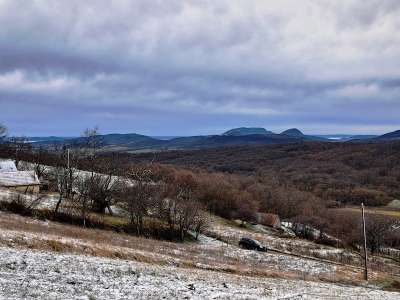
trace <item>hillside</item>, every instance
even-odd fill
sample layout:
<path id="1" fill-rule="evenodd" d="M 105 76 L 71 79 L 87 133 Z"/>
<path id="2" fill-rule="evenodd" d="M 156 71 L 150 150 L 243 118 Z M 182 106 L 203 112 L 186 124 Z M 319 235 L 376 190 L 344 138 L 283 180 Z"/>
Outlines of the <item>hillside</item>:
<path id="1" fill-rule="evenodd" d="M 269 131 L 268 132 L 265 128 L 253 127 L 241 127 L 239 128 L 235 128 L 227 131 L 222 134 L 222 135 L 229 136 L 234 136 L 253 135 L 258 135 L 256 134 L 264 135 L 273 134 L 273 132 Z"/>
<path id="2" fill-rule="evenodd" d="M 105 230 L 88 229 L 1 212 L 0 252 L 2 259 L 0 288 L 2 297 L 13 299 L 131 299 L 187 298 L 192 299 L 271 299 L 293 297 L 300 297 L 304 299 L 325 299 L 329 297 L 344 299 L 359 297 L 366 299 L 397 299 L 399 293 L 380 290 L 378 285 L 389 278 L 384 272 L 371 270 L 371 281 L 367 289 L 361 279 L 361 270 L 356 266 L 332 263 L 321 259 L 310 259 L 271 252 L 263 253 L 245 250 L 237 247 L 237 240 L 244 234 L 262 238 L 269 246 L 296 245 L 295 249 L 308 251 L 314 255 L 330 259 L 337 259 L 341 257 L 354 257 L 359 262 L 359 258 L 350 252 L 344 251 L 298 239 L 281 238 L 274 232 L 263 233 L 259 231 L 240 228 L 219 219 L 214 220 L 209 233 L 219 234 L 219 240 L 203 234 L 198 242 L 180 244 L 137 237 Z M 392 264 L 392 272 L 396 272 L 399 268 Z M 391 263 L 376 256 L 381 263 Z M 21 281 L 30 283 L 21 285 Z"/>
<path id="3" fill-rule="evenodd" d="M 239 145 L 255 145 L 278 144 L 290 143 L 299 141 L 301 138 L 284 135 L 274 134 L 262 134 L 224 135 L 198 136 L 180 137 L 167 140 L 156 139 L 148 136 L 136 134 L 108 134 L 106 135 L 98 135 L 97 139 L 102 150 L 123 151 L 150 150 L 174 150 L 199 149 L 219 147 Z M 36 147 L 42 146 L 49 147 L 56 145 L 68 145 L 71 147 L 85 145 L 86 138 L 80 137 L 66 140 L 48 140 L 38 141 L 33 144 Z"/>
<path id="4" fill-rule="evenodd" d="M 391 132 L 390 132 L 375 138 L 374 140 L 390 140 L 388 141 L 395 140 L 399 140 L 400 138 L 400 130 L 395 131 Z"/>
<path id="5" fill-rule="evenodd" d="M 0 248 L 0 253 L 5 264 L 13 267 L 2 271 L 4 277 L 0 284 L 0 288 L 5 299 L 96 299 L 100 300 L 117 299 L 285 299 L 294 297 L 304 299 L 324 299 L 328 297 L 338 299 L 360 298 L 367 299 L 397 299 L 397 294 L 364 287 L 348 286 L 318 282 L 306 282 L 273 278 L 268 279 L 256 277 L 240 276 L 233 274 L 223 274 L 210 271 L 179 268 L 172 266 L 160 266 L 132 261 L 127 261 L 116 259 L 96 258 L 85 255 L 61 254 L 54 252 L 47 252 L 4 248 Z M 18 287 L 21 281 L 29 283 L 22 287 Z M 19 257 L 25 257 L 22 262 Z"/>
<path id="6" fill-rule="evenodd" d="M 291 128 L 291 129 L 286 130 L 280 133 L 283 135 L 299 137 L 303 137 L 304 135 L 299 129 L 295 128 Z"/>
<path id="7" fill-rule="evenodd" d="M 304 135 L 299 129 L 295 128 L 291 128 L 291 129 L 286 130 L 279 134 L 281 134 L 282 135 L 300 139 L 306 141 L 330 141 L 330 140 L 320 136 Z"/>
<path id="8" fill-rule="evenodd" d="M 255 145 L 287 144 L 305 141 L 320 141 L 327 142 L 342 141 L 363 142 L 367 141 L 382 142 L 386 142 L 400 138 L 400 131 L 390 133 L 377 137 L 369 135 L 363 136 L 347 136 L 338 140 L 319 136 L 306 135 L 296 128 L 292 128 L 276 134 L 263 128 L 254 127 L 242 127 L 229 130 L 220 135 L 205 135 L 180 137 L 169 139 L 161 139 L 135 133 L 121 134 L 112 134 L 98 135 L 97 140 L 104 151 L 134 152 L 140 151 L 188 150 L 214 148 L 230 146 Z M 85 138 L 81 137 L 75 138 L 49 137 L 37 137 L 28 139 L 34 142 L 32 146 L 39 147 L 51 147 L 54 145 L 67 145 L 71 147 L 81 146 L 85 144 Z"/>
<path id="9" fill-rule="evenodd" d="M 98 142 L 100 147 L 118 147 L 124 149 L 139 149 L 151 147 L 152 148 L 156 148 L 165 143 L 165 141 L 153 138 L 143 135 L 132 133 L 127 134 L 114 134 L 98 135 L 96 138 Z M 33 145 L 37 147 L 40 146 L 50 147 L 54 145 L 67 145 L 71 147 L 76 147 L 85 145 L 87 139 L 84 137 L 79 137 L 75 138 L 66 138 L 48 139 L 44 138 L 42 139 L 36 138 L 36 141 Z"/>
<path id="10" fill-rule="evenodd" d="M 400 177 L 400 142 L 386 143 L 341 143 L 303 142 L 282 145 L 248 146 L 218 148 L 195 151 L 174 151 L 158 153 L 156 157 L 156 161 L 163 164 L 171 164 L 179 166 L 200 168 L 209 171 L 214 171 L 252 176 L 256 175 L 263 176 L 273 176 L 283 182 L 289 183 L 302 190 L 312 191 L 317 196 L 326 200 L 330 199 L 338 200 L 344 197 L 350 199 L 375 197 L 384 203 L 390 199 L 400 197 L 400 189 L 397 183 Z M 148 161 L 154 157 L 147 154 L 135 154 L 128 157 L 133 162 L 143 162 Z M 349 190 L 359 188 L 365 195 L 353 196 L 349 195 Z"/>

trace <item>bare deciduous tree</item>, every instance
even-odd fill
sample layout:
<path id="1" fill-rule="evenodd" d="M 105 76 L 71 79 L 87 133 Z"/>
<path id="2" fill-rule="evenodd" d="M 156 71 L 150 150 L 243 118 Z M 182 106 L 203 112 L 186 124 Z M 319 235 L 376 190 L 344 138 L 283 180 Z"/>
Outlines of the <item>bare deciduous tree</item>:
<path id="1" fill-rule="evenodd" d="M 87 175 L 85 176 L 78 176 L 75 182 L 75 185 L 76 193 L 72 199 L 73 203 L 78 211 L 80 211 L 80 214 L 83 221 L 83 226 L 86 227 L 86 224 L 87 216 L 90 206 L 90 190 L 92 186 L 93 176 Z"/>
<path id="2" fill-rule="evenodd" d="M 143 219 L 148 215 L 151 208 L 155 206 L 155 199 L 157 196 L 157 187 L 151 179 L 152 176 L 150 168 L 146 166 L 136 166 L 129 171 L 127 176 L 129 179 L 126 186 L 124 196 L 124 205 L 129 214 L 131 224 L 135 226 L 137 234 L 140 235 L 143 233 Z"/>
<path id="3" fill-rule="evenodd" d="M 57 189 L 59 193 L 59 198 L 55 208 L 55 213 L 59 212 L 58 211 L 64 198 L 71 199 L 73 195 L 75 182 L 78 176 L 77 172 L 77 168 L 80 158 L 80 154 L 79 149 L 75 149 L 69 150 L 64 146 L 61 150 L 58 158 L 57 165 L 52 168 L 53 172 L 53 177 L 57 184 Z"/>
<path id="4" fill-rule="evenodd" d="M 367 214 L 366 219 L 366 229 L 367 245 L 371 252 L 372 253 L 378 252 L 384 244 L 385 240 L 390 233 L 394 231 L 394 225 L 396 224 L 395 220 L 386 216 L 375 215 L 371 214 Z"/>
<path id="5" fill-rule="evenodd" d="M 201 228 L 205 225 L 205 220 L 203 219 L 202 208 L 203 208 L 201 204 L 197 199 L 196 192 L 197 194 L 197 184 L 195 178 L 188 174 L 178 174 L 172 181 L 167 183 L 166 194 L 167 198 L 163 202 L 161 208 L 159 217 L 168 223 L 171 231 L 178 230 L 180 240 L 183 241 L 188 231 L 192 230 L 200 232 Z"/>
<path id="6" fill-rule="evenodd" d="M 47 153 L 41 146 L 40 148 L 34 151 L 33 156 L 33 162 L 32 160 L 34 170 L 38 178 L 43 178 L 44 175 L 47 169 L 47 166 L 43 163 L 45 160 L 46 155 L 47 157 Z"/>
<path id="7" fill-rule="evenodd" d="M 122 183 L 120 178 L 111 174 L 100 174 L 94 173 L 90 176 L 89 187 L 89 193 L 88 195 L 91 201 L 91 209 L 95 212 L 103 214 L 107 208 L 111 216 L 113 212 L 111 206 L 115 204 L 119 199 L 118 195 L 122 189 Z"/>
<path id="8" fill-rule="evenodd" d="M 95 161 L 96 173 L 93 168 L 90 173 L 91 179 L 90 196 L 92 203 L 91 207 L 93 211 L 103 214 L 107 209 L 112 216 L 113 212 L 111 206 L 116 204 L 119 200 L 124 186 L 124 181 L 121 175 L 123 174 L 122 167 L 117 156 L 113 155 L 103 159 L 97 158 Z"/>
<path id="9" fill-rule="evenodd" d="M 193 229 L 195 233 L 195 238 L 197 241 L 199 236 L 209 225 L 209 217 L 205 211 L 201 211 L 195 216 L 193 224 Z"/>
<path id="10" fill-rule="evenodd" d="M 83 140 L 82 148 L 87 152 L 85 156 L 90 164 L 89 167 L 92 169 L 89 171 L 93 171 L 94 167 L 95 160 L 97 156 L 97 151 L 101 143 L 101 140 L 99 136 L 99 129 L 97 126 L 93 128 L 86 128 L 82 134 Z"/>

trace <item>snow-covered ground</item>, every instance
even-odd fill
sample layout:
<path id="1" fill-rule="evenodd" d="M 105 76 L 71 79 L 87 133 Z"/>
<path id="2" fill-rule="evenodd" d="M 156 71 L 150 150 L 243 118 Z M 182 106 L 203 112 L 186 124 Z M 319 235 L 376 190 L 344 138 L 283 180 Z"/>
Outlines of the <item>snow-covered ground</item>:
<path id="1" fill-rule="evenodd" d="M 261 225 L 254 226 L 250 226 L 250 228 L 241 228 L 237 226 L 226 224 L 226 221 L 214 216 L 211 222 L 211 226 L 207 230 L 208 234 L 216 236 L 230 244 L 237 244 L 241 237 L 249 237 L 258 240 L 265 246 L 270 249 L 274 249 L 286 252 L 311 256 L 328 259 L 336 260 L 340 255 L 348 260 L 359 260 L 359 256 L 347 251 L 320 244 L 315 243 L 311 241 L 299 238 L 290 238 L 282 237 L 271 229 L 265 228 L 264 230 Z"/>
<path id="2" fill-rule="evenodd" d="M 322 299 L 399 299 L 400 294 L 368 289 L 368 288 L 337 285 L 331 284 L 269 278 L 248 277 L 216 272 L 153 265 L 135 262 L 78 255 L 56 253 L 0 247 L 0 299 L 7 299 Z"/>
<path id="3" fill-rule="evenodd" d="M 113 245 L 103 241 L 98 242 L 46 233 L 30 232 L 2 229 L 0 233 L 0 246 L 6 246 L 42 249 L 47 245 L 55 245 L 68 251 L 79 253 L 94 253 L 98 252 L 104 255 L 111 255 L 118 252 L 121 257 L 149 261 L 159 264 L 172 265 L 190 265 L 195 268 L 211 270 L 229 270 L 234 271 L 235 267 L 244 273 L 257 273 L 261 275 L 276 274 L 283 272 L 289 276 L 294 276 L 298 278 L 316 278 L 323 277 L 334 281 L 337 270 L 336 266 L 320 262 L 299 258 L 273 253 L 267 253 L 245 250 L 233 245 L 229 245 L 202 235 L 199 244 L 186 245 L 170 243 L 158 245 L 154 242 L 153 251 L 133 246 L 128 247 Z M 49 226 L 47 222 L 39 222 L 44 226 Z"/>
<path id="4" fill-rule="evenodd" d="M 253 251 L 245 250 L 233 245 L 225 243 L 209 237 L 202 235 L 199 237 L 200 243 L 199 247 L 202 247 L 210 251 L 211 249 L 220 250 L 222 256 L 233 259 L 237 261 L 245 261 L 250 265 L 264 265 L 271 269 L 282 270 L 282 269 L 300 272 L 309 275 L 334 274 L 336 270 L 336 266 L 320 262 L 293 257 L 287 258 L 289 256 L 275 253 Z"/>
<path id="5" fill-rule="evenodd" d="M 248 236 L 258 240 L 269 247 L 295 253 L 307 253 L 317 257 L 331 257 L 347 254 L 347 250 L 332 248 L 296 238 L 283 238 L 271 229 L 265 228 L 242 228 L 231 222 L 214 216 L 205 234 L 200 235 L 198 242 L 174 243 L 135 237 L 110 231 L 89 229 L 48 221 L 43 221 L 0 211 L 0 299 L 157 299 L 161 298 L 196 299 L 338 299 L 400 299 L 400 294 L 383 292 L 376 287 L 370 289 L 354 286 L 362 283 L 360 271 L 347 266 L 337 266 L 333 264 L 301 257 L 295 257 L 268 251 L 267 253 L 244 250 L 238 247 L 238 242 L 241 237 Z M 44 209 L 51 207 L 56 203 L 57 195 L 45 195 L 41 203 Z M 15 192 L 0 189 L 0 196 L 9 199 Z M 372 270 L 371 278 L 376 279 L 387 278 Z M 336 282 L 354 283 L 353 286 L 337 285 Z M 397 275 L 399 266 L 395 268 Z M 42 252 L 51 250 L 57 252 Z"/>
<path id="6" fill-rule="evenodd" d="M 28 204 L 28 205 L 32 203 L 36 202 L 39 204 L 34 208 L 41 209 L 54 209 L 58 200 L 58 194 L 54 193 L 55 194 L 26 194 L 15 191 L 14 190 L 0 187 L 0 200 L 3 201 L 10 201 L 14 198 L 19 197 L 24 200 L 24 202 Z"/>

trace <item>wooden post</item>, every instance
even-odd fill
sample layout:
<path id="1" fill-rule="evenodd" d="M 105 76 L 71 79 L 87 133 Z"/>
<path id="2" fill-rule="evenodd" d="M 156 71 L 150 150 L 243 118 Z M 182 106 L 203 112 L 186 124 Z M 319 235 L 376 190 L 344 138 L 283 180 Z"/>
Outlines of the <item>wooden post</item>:
<path id="1" fill-rule="evenodd" d="M 362 210 L 362 215 L 363 233 L 363 237 L 364 241 L 363 245 L 364 251 L 364 279 L 367 280 L 368 280 L 368 275 L 367 258 L 367 250 L 366 233 L 365 216 L 364 209 L 364 205 L 362 202 L 361 206 Z"/>
<path id="2" fill-rule="evenodd" d="M 68 171 L 70 168 L 70 151 L 71 150 L 67 149 L 67 165 Z"/>

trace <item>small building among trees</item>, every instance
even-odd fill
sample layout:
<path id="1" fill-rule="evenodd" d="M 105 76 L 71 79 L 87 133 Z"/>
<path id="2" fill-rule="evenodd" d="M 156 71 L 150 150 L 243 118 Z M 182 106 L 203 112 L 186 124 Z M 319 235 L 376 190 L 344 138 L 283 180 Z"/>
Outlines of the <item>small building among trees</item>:
<path id="1" fill-rule="evenodd" d="M 0 187 L 10 188 L 21 192 L 30 193 L 38 193 L 40 190 L 40 182 L 35 172 L 36 171 L 20 171 L 16 169 L 15 163 L 11 160 L 0 160 Z"/>

